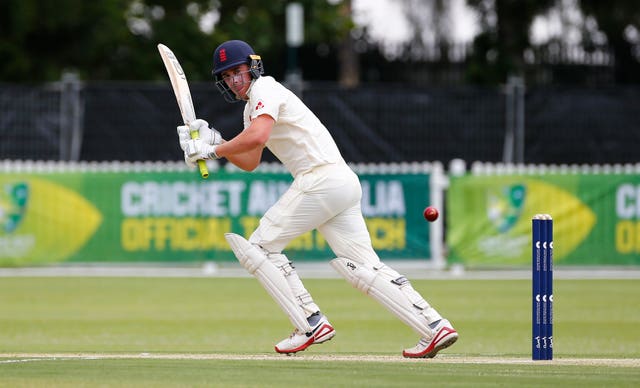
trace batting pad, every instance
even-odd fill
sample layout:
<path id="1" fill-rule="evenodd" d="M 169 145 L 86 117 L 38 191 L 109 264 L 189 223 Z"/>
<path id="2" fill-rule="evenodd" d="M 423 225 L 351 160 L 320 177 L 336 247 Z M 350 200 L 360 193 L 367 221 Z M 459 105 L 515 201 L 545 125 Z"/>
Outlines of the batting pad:
<path id="1" fill-rule="evenodd" d="M 232 233 L 226 233 L 225 237 L 235 255 L 243 267 L 251 274 L 256 277 L 265 289 L 278 304 L 287 315 L 293 326 L 303 333 L 311 332 L 312 330 L 301 307 L 299 306 L 293 293 L 282 272 L 272 263 L 267 259 L 266 255 L 255 246 L 239 235 Z"/>
<path id="2" fill-rule="evenodd" d="M 331 259 L 330 265 L 341 275 L 356 288 L 375 299 L 421 336 L 430 339 L 434 333 L 429 327 L 427 317 L 422 313 L 429 311 L 434 314 L 433 318 L 438 318 L 439 314 L 408 284 L 408 280 L 396 272 L 388 268 L 384 271 L 380 269 L 371 268 L 344 258 Z M 409 289 L 403 290 L 407 285 Z"/>

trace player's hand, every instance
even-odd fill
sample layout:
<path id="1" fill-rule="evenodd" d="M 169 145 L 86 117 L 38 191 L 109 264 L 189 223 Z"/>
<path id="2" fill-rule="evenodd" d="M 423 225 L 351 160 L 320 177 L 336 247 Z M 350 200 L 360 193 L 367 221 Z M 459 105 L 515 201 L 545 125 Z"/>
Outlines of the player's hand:
<path id="1" fill-rule="evenodd" d="M 223 139 L 219 131 L 214 128 L 210 128 L 208 122 L 201 119 L 197 119 L 190 123 L 189 127 L 191 131 L 199 131 L 199 137 L 206 143 L 212 145 L 216 145 L 222 143 Z"/>
<path id="2" fill-rule="evenodd" d="M 190 166 L 195 167 L 197 160 L 215 159 L 219 159 L 215 152 L 217 145 L 213 145 L 205 143 L 202 139 L 192 139 L 185 142 L 184 153 L 185 158 L 185 162 Z"/>
<path id="3" fill-rule="evenodd" d="M 209 128 L 208 124 L 205 120 L 197 119 L 191 122 L 189 126 L 185 125 L 176 127 L 179 139 L 180 146 L 183 151 L 185 150 L 186 144 L 191 138 L 190 132 L 196 130 L 199 132 L 199 138 L 203 140 L 206 144 L 215 145 L 222 143 L 223 139 L 219 131 L 213 128 Z"/>
<path id="4" fill-rule="evenodd" d="M 187 125 L 177 126 L 177 132 L 179 139 L 180 148 L 184 151 L 186 147 L 186 143 L 190 140 L 191 140 L 190 131 L 189 127 Z"/>

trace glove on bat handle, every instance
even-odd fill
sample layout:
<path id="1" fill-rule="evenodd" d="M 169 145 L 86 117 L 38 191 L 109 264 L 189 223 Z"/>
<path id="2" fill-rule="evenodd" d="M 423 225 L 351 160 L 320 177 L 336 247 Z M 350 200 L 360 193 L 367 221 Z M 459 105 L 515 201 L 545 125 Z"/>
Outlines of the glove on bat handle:
<path id="1" fill-rule="evenodd" d="M 209 175 L 209 173 L 205 161 L 200 159 L 197 162 L 199 169 L 202 178 L 207 179 Z M 195 130 L 197 131 L 190 131 L 190 135 L 192 139 L 196 139 L 199 138 L 199 131 Z"/>

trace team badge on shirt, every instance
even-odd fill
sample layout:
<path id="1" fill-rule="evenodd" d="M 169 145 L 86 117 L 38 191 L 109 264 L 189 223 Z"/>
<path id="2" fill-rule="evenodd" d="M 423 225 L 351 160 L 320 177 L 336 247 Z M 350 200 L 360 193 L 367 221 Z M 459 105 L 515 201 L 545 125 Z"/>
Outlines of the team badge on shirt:
<path id="1" fill-rule="evenodd" d="M 260 100 L 259 100 L 256 105 L 255 108 L 256 111 L 263 109 L 265 107 L 264 103 Z"/>

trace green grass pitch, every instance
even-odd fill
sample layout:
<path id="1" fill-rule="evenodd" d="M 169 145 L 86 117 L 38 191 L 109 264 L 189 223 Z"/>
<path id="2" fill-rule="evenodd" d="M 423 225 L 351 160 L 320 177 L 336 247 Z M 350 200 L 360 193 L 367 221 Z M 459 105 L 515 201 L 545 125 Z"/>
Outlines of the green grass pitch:
<path id="1" fill-rule="evenodd" d="M 419 337 L 374 301 L 339 279 L 307 279 L 305 283 L 338 332 L 333 340 L 291 357 L 274 354 L 273 345 L 292 331 L 289 321 L 254 279 L 205 278 L 9 277 L 0 279 L 0 386 L 21 387 L 136 386 L 306 387 L 517 386 L 635 386 L 640 380 L 640 283 L 636 280 L 555 280 L 554 361 L 530 361 L 531 313 L 529 280 L 416 280 L 411 283 L 460 331 L 459 341 L 432 360 L 406 360 L 401 357 L 402 348 L 414 345 Z"/>

